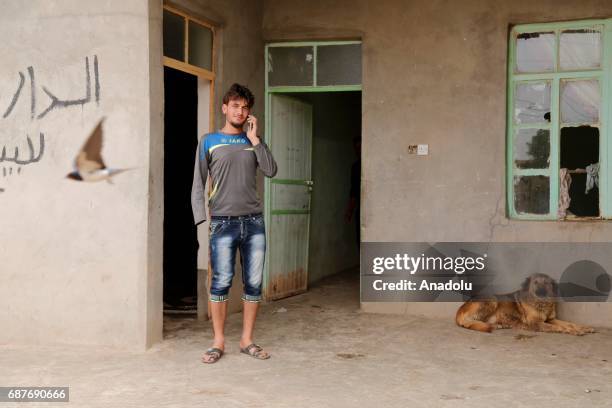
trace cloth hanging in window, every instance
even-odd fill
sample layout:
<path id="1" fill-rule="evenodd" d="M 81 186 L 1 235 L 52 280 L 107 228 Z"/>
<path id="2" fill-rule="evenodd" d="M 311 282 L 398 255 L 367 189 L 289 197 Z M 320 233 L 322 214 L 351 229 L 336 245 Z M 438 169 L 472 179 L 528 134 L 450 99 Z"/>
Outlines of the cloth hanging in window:
<path id="1" fill-rule="evenodd" d="M 599 186 L 598 182 L 599 164 L 600 163 L 594 163 L 586 167 L 587 176 L 586 181 L 586 182 L 585 194 L 589 194 L 587 193 L 596 186 L 598 187 Z"/>
<path id="2" fill-rule="evenodd" d="M 569 193 L 570 186 L 572 181 L 571 174 L 569 173 L 567 168 L 560 168 L 560 191 L 558 213 L 558 218 L 564 218 L 566 217 L 571 200 Z"/>

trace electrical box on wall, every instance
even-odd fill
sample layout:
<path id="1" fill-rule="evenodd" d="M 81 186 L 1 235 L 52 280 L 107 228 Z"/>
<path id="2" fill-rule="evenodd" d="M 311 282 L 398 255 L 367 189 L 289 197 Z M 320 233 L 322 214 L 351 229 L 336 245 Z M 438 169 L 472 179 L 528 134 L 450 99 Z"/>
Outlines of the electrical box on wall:
<path id="1" fill-rule="evenodd" d="M 426 155 L 428 155 L 428 144 L 420 144 L 416 145 L 408 145 L 408 149 L 407 149 L 409 154 Z"/>

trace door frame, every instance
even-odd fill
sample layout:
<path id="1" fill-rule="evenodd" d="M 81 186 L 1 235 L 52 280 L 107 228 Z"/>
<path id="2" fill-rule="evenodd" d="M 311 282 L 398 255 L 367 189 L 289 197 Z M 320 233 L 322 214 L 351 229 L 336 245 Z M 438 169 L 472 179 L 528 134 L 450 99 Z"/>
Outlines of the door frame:
<path id="1" fill-rule="evenodd" d="M 161 7 L 162 27 L 162 39 L 161 43 L 162 65 L 162 69 L 166 67 L 174 69 L 197 77 L 199 81 L 207 81 L 209 85 L 208 94 L 209 102 L 208 111 L 208 130 L 213 132 L 215 123 L 215 88 L 217 77 L 217 57 L 219 44 L 218 29 L 215 25 L 207 21 L 191 12 L 177 7 L 164 0 Z M 190 20 L 209 29 L 212 33 L 211 70 L 194 65 L 189 62 L 189 26 Z M 164 55 L 163 50 L 163 24 L 164 12 L 168 12 L 183 18 L 184 22 L 184 36 L 183 40 L 184 60 L 178 60 Z M 210 288 L 211 277 L 210 254 L 207 255 L 208 263 L 206 277 L 206 284 L 203 286 L 203 281 L 200 271 L 199 256 L 202 248 L 199 248 L 197 252 L 196 270 L 197 276 L 197 314 L 199 320 L 205 320 L 210 318 L 210 309 L 207 291 L 205 288 Z M 162 226 L 162 248 L 163 246 L 163 237 L 165 232 Z M 163 266 L 162 268 L 162 290 L 163 288 Z M 201 123 L 198 116 L 198 128 Z M 199 139 L 202 135 L 198 133 L 197 138 Z M 161 195 L 164 201 L 165 192 Z M 206 303 L 201 300 L 206 298 Z M 198 105 L 201 101 L 198 98 Z"/>
<path id="2" fill-rule="evenodd" d="M 274 142 L 271 131 L 272 129 L 272 117 L 270 116 L 271 98 L 272 94 L 284 94 L 290 97 L 292 93 L 344 92 L 353 91 L 362 92 L 363 79 L 359 85 L 329 85 L 321 86 L 317 85 L 317 46 L 363 44 L 362 40 L 352 40 L 350 41 L 304 41 L 274 42 L 266 44 L 264 53 L 265 73 L 265 130 L 266 142 L 268 146 L 272 146 Z M 313 85 L 307 86 L 270 86 L 268 73 L 270 68 L 269 59 L 269 49 L 275 47 L 300 47 L 303 46 L 313 46 Z M 271 178 L 265 178 L 264 189 L 264 217 L 266 225 L 270 225 L 271 217 Z M 267 285 L 269 281 L 269 261 L 270 257 L 267 255 L 264 267 L 263 284 L 264 292 L 263 294 L 264 300 L 269 300 L 269 295 L 267 292 Z M 270 240 L 270 234 L 266 234 L 266 245 L 267 251 L 271 251 Z M 309 251 L 310 234 L 308 239 L 306 251 Z"/>

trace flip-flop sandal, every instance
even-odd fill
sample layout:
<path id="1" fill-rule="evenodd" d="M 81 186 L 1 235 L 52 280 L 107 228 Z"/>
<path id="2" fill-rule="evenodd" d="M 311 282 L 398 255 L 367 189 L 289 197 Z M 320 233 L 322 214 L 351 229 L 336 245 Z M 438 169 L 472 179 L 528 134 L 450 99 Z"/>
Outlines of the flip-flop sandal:
<path id="1" fill-rule="evenodd" d="M 202 362 L 208 364 L 216 363 L 222 356 L 224 353 L 224 351 L 218 348 L 208 348 L 204 354 L 204 356 L 209 356 L 211 357 L 207 360 L 202 359 Z"/>
<path id="2" fill-rule="evenodd" d="M 257 359 L 264 360 L 270 358 L 270 355 L 265 352 L 262 347 L 254 343 L 253 343 L 245 347 L 240 349 L 240 352 L 248 355 Z"/>

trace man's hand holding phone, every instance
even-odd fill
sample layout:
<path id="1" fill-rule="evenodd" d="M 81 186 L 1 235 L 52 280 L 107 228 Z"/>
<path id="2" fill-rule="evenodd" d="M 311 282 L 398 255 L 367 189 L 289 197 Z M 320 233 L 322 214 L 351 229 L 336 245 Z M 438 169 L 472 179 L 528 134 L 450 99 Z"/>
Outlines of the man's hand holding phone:
<path id="1" fill-rule="evenodd" d="M 252 115 L 248 115 L 246 125 L 247 129 L 246 133 L 248 138 L 251 142 L 254 147 L 260 143 L 259 137 L 257 135 L 257 119 Z"/>

